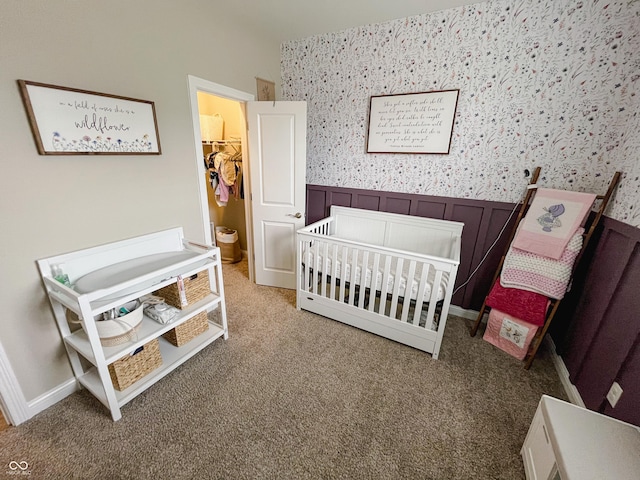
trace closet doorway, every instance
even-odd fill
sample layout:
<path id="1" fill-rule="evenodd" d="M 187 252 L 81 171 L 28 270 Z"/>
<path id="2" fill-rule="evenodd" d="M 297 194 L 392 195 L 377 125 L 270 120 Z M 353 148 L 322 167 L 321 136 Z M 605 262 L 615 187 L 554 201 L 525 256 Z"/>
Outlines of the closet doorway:
<path id="1" fill-rule="evenodd" d="M 254 281 L 253 253 L 250 202 L 244 198 L 245 191 L 249 195 L 249 166 L 246 160 L 247 145 L 246 126 L 246 102 L 254 100 L 254 95 L 236 90 L 195 77 L 188 76 L 196 152 L 198 156 L 198 184 L 205 241 L 209 244 L 216 244 L 216 234 L 215 227 L 225 227 L 236 232 L 241 252 L 248 258 L 250 281 Z M 217 195 L 212 185 L 208 162 L 212 152 L 223 152 L 238 168 L 240 175 L 228 197 Z"/>
<path id="2" fill-rule="evenodd" d="M 207 193 L 212 237 L 216 235 L 216 231 L 222 230 L 220 234 L 227 243 L 222 251 L 223 261 L 236 262 L 240 260 L 239 253 L 247 257 L 247 236 L 245 206 L 245 192 L 243 187 L 244 167 L 243 161 L 245 146 L 242 142 L 243 131 L 246 124 L 241 102 L 203 92 L 198 92 L 198 107 L 204 159 L 207 169 L 205 176 L 208 184 Z M 216 243 L 223 249 L 220 239 L 216 237 Z"/>
<path id="3" fill-rule="evenodd" d="M 246 247 L 250 280 L 258 284 L 283 288 L 295 289 L 297 276 L 296 259 L 296 231 L 305 224 L 306 200 L 306 102 L 300 101 L 255 102 L 252 95 L 190 76 L 189 83 L 198 176 L 198 184 L 205 241 L 210 244 L 216 236 L 209 225 L 212 220 L 209 204 L 209 181 L 204 177 L 209 175 L 204 160 L 205 150 L 200 129 L 200 112 L 198 104 L 198 94 L 203 93 L 237 102 L 241 110 L 244 127 L 240 128 L 242 159 L 241 165 L 246 235 Z M 231 218 L 223 214 L 223 223 L 231 223 Z M 233 143 L 227 144 L 223 139 L 222 146 L 233 149 Z M 230 142 L 238 141 L 230 135 Z"/>

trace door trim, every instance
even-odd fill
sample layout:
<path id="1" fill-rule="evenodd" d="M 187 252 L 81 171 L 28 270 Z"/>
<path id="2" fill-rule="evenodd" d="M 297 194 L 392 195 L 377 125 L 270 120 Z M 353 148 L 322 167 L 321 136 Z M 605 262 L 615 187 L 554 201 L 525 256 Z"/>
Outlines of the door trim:
<path id="1" fill-rule="evenodd" d="M 15 374 L 12 369 L 8 358 L 2 344 L 0 344 L 0 406 L 7 422 L 13 425 L 18 425 L 31 418 L 30 409 L 21 389 Z"/>
<path id="2" fill-rule="evenodd" d="M 198 189 L 200 201 L 200 213 L 203 224 L 204 237 L 206 244 L 211 245 L 213 241 L 210 229 L 209 204 L 208 205 L 207 185 L 203 160 L 204 153 L 199 125 L 200 125 L 197 92 L 202 92 L 240 102 L 246 120 L 246 102 L 255 100 L 255 95 L 244 92 L 197 77 L 188 74 L 188 84 L 196 158 L 195 157 L 198 179 Z M 254 282 L 253 239 L 251 202 L 249 198 L 245 198 L 245 211 L 247 238 L 248 266 L 250 282 Z M 250 171 L 248 167 L 249 161 L 243 161 L 243 177 L 245 184 L 244 192 L 250 192 Z M 246 128 L 242 134 L 242 145 L 247 146 Z M 242 155 L 247 155 L 246 150 Z"/>

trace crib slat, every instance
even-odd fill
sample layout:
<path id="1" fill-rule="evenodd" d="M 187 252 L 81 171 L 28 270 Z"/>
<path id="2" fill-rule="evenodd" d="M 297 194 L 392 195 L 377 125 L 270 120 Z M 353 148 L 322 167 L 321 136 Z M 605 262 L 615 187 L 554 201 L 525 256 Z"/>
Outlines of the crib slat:
<path id="1" fill-rule="evenodd" d="M 381 280 L 381 290 L 379 306 L 378 311 L 379 314 L 384 315 L 386 314 L 386 299 L 388 292 L 388 285 L 390 273 L 391 265 L 391 256 L 385 254 L 385 264 L 383 276 Z"/>
<path id="2" fill-rule="evenodd" d="M 411 259 L 410 263 L 406 283 L 404 295 L 404 299 L 402 313 L 400 321 L 407 322 L 413 287 L 415 273 L 416 267 L 416 261 Z"/>
<path id="3" fill-rule="evenodd" d="M 398 256 L 397 261 L 396 270 L 394 280 L 394 284 L 392 298 L 390 314 L 389 316 L 392 318 L 396 318 L 396 313 L 398 301 L 400 285 L 402 272 L 402 268 L 404 263 L 404 259 Z"/>
<path id="4" fill-rule="evenodd" d="M 305 256 L 303 262 L 303 272 L 302 277 L 300 280 L 300 288 L 304 291 L 309 291 L 310 273 L 311 268 L 310 263 L 310 248 L 311 242 L 307 241 L 301 241 L 301 254 Z"/>
<path id="5" fill-rule="evenodd" d="M 362 264 L 360 278 L 360 283 L 358 304 L 358 308 L 361 309 L 363 308 L 366 294 L 366 284 L 368 267 L 368 263 L 369 251 L 365 250 L 363 253 Z"/>
<path id="6" fill-rule="evenodd" d="M 438 269 L 436 272 L 431 291 L 430 300 L 428 311 L 427 322 L 430 322 L 425 324 L 425 328 L 431 330 L 435 330 L 435 311 L 436 305 L 438 298 L 438 293 L 440 285 L 442 278 L 442 271 Z"/>
<path id="7" fill-rule="evenodd" d="M 313 252 L 313 279 L 312 284 L 310 288 L 311 293 L 317 294 L 318 275 L 318 271 L 320 267 L 320 264 L 318 254 L 319 247 L 319 243 L 317 240 L 313 242 L 312 250 Z"/>
<path id="8" fill-rule="evenodd" d="M 356 273 L 358 262 L 359 249 L 353 247 L 352 252 L 352 258 L 350 266 L 350 284 L 348 302 L 350 305 L 354 304 L 354 297 L 357 283 Z M 345 270 L 345 277 L 346 275 L 346 268 Z"/>
<path id="9" fill-rule="evenodd" d="M 331 260 L 332 264 L 331 281 L 330 298 L 335 300 L 337 275 L 338 259 L 338 245 L 334 243 L 333 246 Z"/>
<path id="10" fill-rule="evenodd" d="M 424 297 L 427 283 L 428 275 L 431 265 L 427 263 L 422 263 L 422 269 L 418 291 L 416 298 L 416 303 L 414 311 L 413 324 L 418 326 L 424 303 Z"/>
<path id="11" fill-rule="evenodd" d="M 370 296 L 368 308 L 369 312 L 374 310 L 376 294 L 377 286 L 377 280 L 379 272 L 379 265 L 380 255 L 377 251 L 374 255 L 373 268 L 372 266 L 371 275 Z"/>
<path id="12" fill-rule="evenodd" d="M 321 283 L 321 294 L 324 298 L 326 296 L 327 282 L 326 282 L 328 267 L 328 257 L 327 259 L 328 251 L 328 243 L 323 241 L 323 252 L 322 256 L 323 262 L 321 273 L 322 274 Z"/>
<path id="13" fill-rule="evenodd" d="M 339 302 L 344 303 L 345 292 L 347 280 L 345 277 L 348 251 L 348 247 L 344 246 L 342 250 L 342 259 L 339 273 L 341 278 L 339 292 Z"/>

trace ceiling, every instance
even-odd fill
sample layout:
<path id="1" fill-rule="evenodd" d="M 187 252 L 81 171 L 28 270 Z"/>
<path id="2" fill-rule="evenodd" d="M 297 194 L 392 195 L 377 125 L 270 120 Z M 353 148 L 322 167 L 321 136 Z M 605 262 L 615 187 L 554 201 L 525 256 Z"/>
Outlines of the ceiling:
<path id="1" fill-rule="evenodd" d="M 241 21 L 250 28 L 257 30 L 280 43 L 324 33 L 334 32 L 354 27 L 387 21 L 481 2 L 474 0 L 267 0 L 227 0 L 215 7 L 224 11 L 224 15 L 231 15 Z"/>

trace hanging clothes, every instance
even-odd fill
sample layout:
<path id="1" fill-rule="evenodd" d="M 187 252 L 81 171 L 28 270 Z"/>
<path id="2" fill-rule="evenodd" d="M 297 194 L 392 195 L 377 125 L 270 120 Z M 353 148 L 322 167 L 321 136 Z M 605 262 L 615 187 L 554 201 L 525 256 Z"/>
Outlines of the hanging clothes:
<path id="1" fill-rule="evenodd" d="M 244 197 L 243 187 L 242 168 L 240 163 L 236 162 L 236 182 L 234 190 L 235 198 L 238 199 L 243 199 Z"/>
<path id="2" fill-rule="evenodd" d="M 221 152 L 215 156 L 214 163 L 215 167 L 218 171 L 221 178 L 227 186 L 235 185 L 236 180 L 236 174 L 235 163 L 232 159 L 231 155 L 225 152 Z"/>
<path id="3" fill-rule="evenodd" d="M 241 165 L 242 159 L 242 154 L 237 150 L 232 154 L 221 151 L 215 151 L 209 154 L 206 158 L 206 163 L 210 176 L 209 180 L 212 188 L 215 192 L 216 203 L 220 206 L 226 206 L 231 195 L 236 199 L 244 197 L 242 182 L 242 169 Z"/>
<path id="4" fill-rule="evenodd" d="M 215 191 L 218 186 L 218 173 L 214 166 L 214 162 L 213 160 L 215 156 L 216 156 L 218 152 L 213 152 L 205 157 L 205 165 L 207 170 L 209 174 L 209 178 L 208 178 L 211 188 Z"/>

